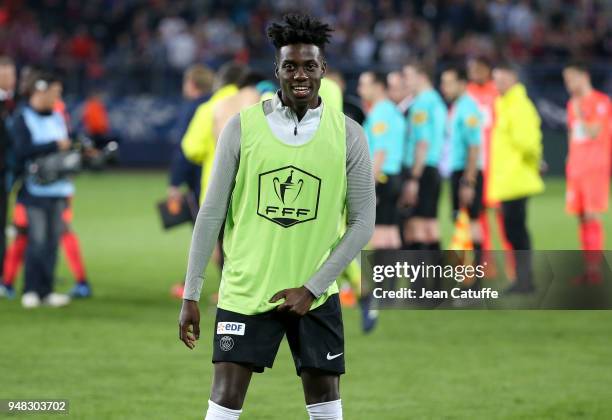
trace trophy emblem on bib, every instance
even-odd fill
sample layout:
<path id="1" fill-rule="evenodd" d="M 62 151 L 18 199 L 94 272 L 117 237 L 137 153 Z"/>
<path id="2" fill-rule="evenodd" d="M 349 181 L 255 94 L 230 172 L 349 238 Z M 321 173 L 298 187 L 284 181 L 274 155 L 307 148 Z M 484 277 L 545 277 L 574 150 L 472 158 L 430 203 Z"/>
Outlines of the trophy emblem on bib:
<path id="1" fill-rule="evenodd" d="M 285 228 L 316 219 L 318 210 L 321 179 L 310 173 L 293 165 L 290 165 L 259 174 L 258 191 L 257 214 L 264 218 Z"/>
<path id="2" fill-rule="evenodd" d="M 273 181 L 274 185 L 274 189 L 278 198 L 282 201 L 283 204 L 291 204 L 296 200 L 300 193 L 302 189 L 304 183 L 303 179 L 301 179 L 295 183 L 292 180 L 294 170 L 291 170 L 289 175 L 284 182 L 281 183 L 278 177 L 274 177 Z"/>

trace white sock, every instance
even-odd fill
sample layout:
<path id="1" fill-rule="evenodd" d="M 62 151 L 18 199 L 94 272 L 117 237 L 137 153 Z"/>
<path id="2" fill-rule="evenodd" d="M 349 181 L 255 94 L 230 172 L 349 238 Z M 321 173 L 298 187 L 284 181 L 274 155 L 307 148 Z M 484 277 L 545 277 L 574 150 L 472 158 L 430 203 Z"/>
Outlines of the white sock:
<path id="1" fill-rule="evenodd" d="M 306 406 L 307 411 L 311 420 L 342 420 L 342 408 L 341 399 L 333 401 L 311 404 Z"/>
<path id="2" fill-rule="evenodd" d="M 208 409 L 206 415 L 205 420 L 238 420 L 242 410 L 235 410 L 224 407 L 217 404 L 210 400 L 208 402 Z"/>

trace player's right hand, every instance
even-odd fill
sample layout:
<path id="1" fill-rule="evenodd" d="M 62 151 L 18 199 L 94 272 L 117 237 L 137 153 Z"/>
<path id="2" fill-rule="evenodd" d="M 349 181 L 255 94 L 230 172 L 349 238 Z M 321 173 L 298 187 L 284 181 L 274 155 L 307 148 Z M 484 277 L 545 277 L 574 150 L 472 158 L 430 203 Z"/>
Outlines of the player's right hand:
<path id="1" fill-rule="evenodd" d="M 471 206 L 474 200 L 475 196 L 475 190 L 473 186 L 469 185 L 462 185 L 459 190 L 459 201 L 460 207 L 467 207 Z"/>
<path id="2" fill-rule="evenodd" d="M 419 182 L 415 179 L 410 179 L 404 186 L 400 200 L 400 205 L 405 206 L 412 207 L 416 205 L 418 200 Z"/>
<path id="3" fill-rule="evenodd" d="M 178 202 L 181 198 L 182 194 L 180 188 L 179 188 L 175 186 L 169 186 L 168 189 L 167 193 L 168 201 L 173 200 L 177 200 Z"/>
<path id="4" fill-rule="evenodd" d="M 58 141 L 57 140 L 58 149 L 61 151 L 65 151 L 71 148 L 71 140 L 69 139 L 63 139 Z"/>
<path id="5" fill-rule="evenodd" d="M 191 349 L 195 348 L 195 342 L 199 339 L 200 333 L 199 322 L 200 324 L 200 314 L 198 304 L 198 302 L 190 300 L 184 299 L 179 317 L 179 338 L 187 347 Z"/>

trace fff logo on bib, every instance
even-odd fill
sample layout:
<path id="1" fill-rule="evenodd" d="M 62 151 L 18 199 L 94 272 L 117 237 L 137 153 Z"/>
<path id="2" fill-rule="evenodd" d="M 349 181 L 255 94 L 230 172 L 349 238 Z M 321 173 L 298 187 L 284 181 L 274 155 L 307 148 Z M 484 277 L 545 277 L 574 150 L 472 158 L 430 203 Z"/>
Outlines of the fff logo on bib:
<path id="1" fill-rule="evenodd" d="M 287 228 L 305 222 L 316 219 L 317 215 L 321 183 L 321 179 L 297 167 L 291 165 L 259 174 L 258 207 L 257 214 L 262 217 L 281 226 Z"/>

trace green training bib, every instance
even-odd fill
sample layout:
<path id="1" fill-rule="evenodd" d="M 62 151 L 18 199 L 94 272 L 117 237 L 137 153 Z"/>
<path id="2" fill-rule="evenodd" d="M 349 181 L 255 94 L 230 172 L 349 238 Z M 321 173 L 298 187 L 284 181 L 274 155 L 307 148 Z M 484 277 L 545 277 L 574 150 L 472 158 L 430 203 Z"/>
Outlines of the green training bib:
<path id="1" fill-rule="evenodd" d="M 264 104 L 260 103 L 240 112 L 241 130 L 240 161 L 225 223 L 223 251 L 225 259 L 219 294 L 218 308 L 247 315 L 269 311 L 282 302 L 269 303 L 270 298 L 277 292 L 283 289 L 303 286 L 319 269 L 341 238 L 344 222 L 343 214 L 346 200 L 346 153 L 345 118 L 343 114 L 324 105 L 320 125 L 309 143 L 298 146 L 287 145 L 275 137 L 268 124 L 263 109 Z M 330 295 L 339 292 L 335 281 L 325 293 L 313 302 L 311 310 L 324 303 Z"/>

